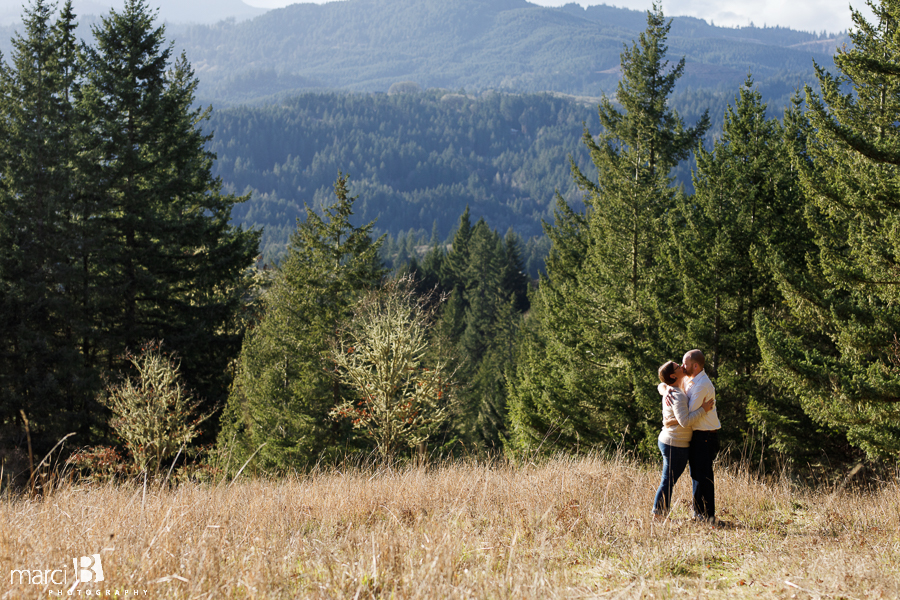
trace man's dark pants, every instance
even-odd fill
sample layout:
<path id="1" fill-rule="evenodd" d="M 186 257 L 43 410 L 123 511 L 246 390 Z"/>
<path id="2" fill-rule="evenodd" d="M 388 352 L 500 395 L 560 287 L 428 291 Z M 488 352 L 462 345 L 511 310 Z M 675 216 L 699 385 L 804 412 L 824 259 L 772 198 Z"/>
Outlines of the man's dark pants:
<path id="1" fill-rule="evenodd" d="M 713 463 L 719 451 L 718 430 L 709 431 L 693 430 L 689 451 L 689 458 L 690 472 L 693 484 L 694 517 L 711 520 L 715 517 L 715 497 Z"/>

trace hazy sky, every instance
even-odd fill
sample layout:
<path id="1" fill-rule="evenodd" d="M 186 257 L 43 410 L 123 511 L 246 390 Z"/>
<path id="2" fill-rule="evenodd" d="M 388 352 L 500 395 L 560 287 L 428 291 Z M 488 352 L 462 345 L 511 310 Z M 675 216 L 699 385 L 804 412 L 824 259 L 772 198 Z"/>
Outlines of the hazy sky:
<path id="1" fill-rule="evenodd" d="M 849 5 L 865 10 L 867 17 L 872 16 L 863 0 L 671 0 L 663 0 L 663 12 L 669 16 L 692 16 L 711 21 L 718 25 L 748 25 L 751 21 L 758 26 L 771 26 L 778 25 L 804 31 L 823 31 L 836 32 L 848 29 L 852 24 Z M 646 11 L 652 4 L 652 0 L 608 0 L 601 2 L 590 0 L 578 0 L 580 4 L 607 4 Z M 296 0 L 242 0 L 248 4 L 260 7 L 282 7 L 296 2 Z M 533 3 L 549 6 L 563 5 L 573 0 L 529 0 Z"/>

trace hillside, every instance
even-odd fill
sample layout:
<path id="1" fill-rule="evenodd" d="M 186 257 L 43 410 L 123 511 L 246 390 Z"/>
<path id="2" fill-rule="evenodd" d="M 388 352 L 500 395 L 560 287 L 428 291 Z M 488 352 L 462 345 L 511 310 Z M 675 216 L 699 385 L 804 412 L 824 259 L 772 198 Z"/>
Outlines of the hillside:
<path id="1" fill-rule="evenodd" d="M 515 92 L 553 91 L 591 97 L 613 91 L 618 78 L 619 53 L 645 28 L 645 12 L 603 6 L 546 8 L 520 0 L 481 1 L 477 0 L 347 0 L 322 4 L 297 4 L 269 12 L 249 21 L 173 27 L 169 31 L 179 48 L 184 48 L 201 81 L 200 98 L 218 104 L 256 101 L 274 94 L 300 90 L 327 90 L 386 91 L 394 82 L 410 80 L 425 88 L 481 90 L 494 89 Z M 671 58 L 686 57 L 687 65 L 681 88 L 735 89 L 751 71 L 759 82 L 775 77 L 790 80 L 794 88 L 811 77 L 813 60 L 830 66 L 832 49 L 844 40 L 780 28 L 725 28 L 712 26 L 697 18 L 675 17 L 668 44 Z"/>
<path id="2" fill-rule="evenodd" d="M 580 196 L 574 186 L 567 157 L 571 154 L 588 174 L 594 171 L 580 140 L 583 124 L 598 129 L 596 107 L 547 94 L 515 95 L 492 93 L 469 96 L 432 90 L 424 93 L 392 95 L 378 94 L 307 93 L 274 105 L 237 107 L 215 111 L 207 127 L 216 133 L 208 148 L 219 156 L 213 172 L 222 178 L 230 192 L 254 191 L 251 200 L 234 208 L 233 219 L 247 226 L 264 227 L 263 254 L 269 259 L 281 254 L 305 202 L 319 209 L 333 201 L 332 186 L 339 170 L 349 173 L 352 194 L 361 196 L 354 217 L 359 225 L 377 219 L 377 227 L 394 235 L 411 230 L 426 235 L 433 231 L 444 240 L 468 204 L 475 219 L 483 217 L 502 233 L 511 227 L 525 238 L 541 235 L 541 219 L 551 220 L 555 190 L 577 204 Z"/>
<path id="3" fill-rule="evenodd" d="M 476 0 L 350 0 L 320 4 L 296 4 L 269 12 L 249 6 L 241 0 L 154 0 L 177 56 L 184 49 L 200 80 L 199 101 L 221 106 L 270 100 L 272 96 L 315 90 L 387 91 L 397 81 L 414 81 L 423 88 L 477 91 L 492 89 L 508 92 L 554 92 L 591 97 L 613 92 L 618 78 L 619 53 L 645 29 L 646 13 L 607 6 L 547 8 L 519 0 L 480 1 Z M 762 86 L 779 81 L 778 104 L 783 104 L 783 95 L 812 79 L 812 60 L 829 67 L 834 49 L 849 40 L 845 35 L 827 36 L 781 28 L 723 28 L 692 17 L 674 17 L 669 38 L 669 54 L 674 61 L 685 56 L 687 65 L 678 89 L 732 92 L 750 72 Z M 117 0 L 76 0 L 75 5 L 80 25 L 77 35 L 89 40 L 91 27 Z M 8 57 L 21 6 L 0 8 L 0 51 Z"/>
<path id="4" fill-rule="evenodd" d="M 447 236 L 467 204 L 502 232 L 511 226 L 525 239 L 542 234 L 541 219 L 551 220 L 555 190 L 577 203 L 567 158 L 571 155 L 586 165 L 581 143 L 582 121 L 597 132 L 596 107 L 599 95 L 613 92 L 619 76 L 619 53 L 646 28 L 646 13 L 606 6 L 545 8 L 520 0 L 348 0 L 323 4 L 297 4 L 240 22 L 232 20 L 200 25 L 167 24 L 167 36 L 177 53 L 184 49 L 199 78 L 198 101 L 218 108 L 208 129 L 216 135 L 209 148 L 219 156 L 214 170 L 232 192 L 254 192 L 252 200 L 235 211 L 236 222 L 265 228 L 263 255 L 274 258 L 284 246 L 305 201 L 316 206 L 327 201 L 338 170 L 350 172 L 353 192 L 362 195 L 359 221 L 378 220 L 377 228 L 395 235 L 411 230 Z M 707 108 L 713 123 L 710 138 L 721 130 L 722 112 L 750 71 L 773 115 L 779 117 L 791 94 L 812 78 L 813 59 L 828 67 L 837 39 L 783 28 L 721 28 L 694 18 L 674 18 L 668 44 L 670 61 L 686 56 L 686 70 L 670 102 L 690 124 Z M 161 17 L 206 11 L 208 18 L 246 6 L 242 1 L 183 3 L 161 0 Z M 383 94 L 392 84 L 412 80 L 425 92 L 389 97 Z M 78 34 L 88 40 L 97 17 L 82 14 Z M 678 182 L 691 190 L 690 165 L 686 163 L 675 172 Z M 13 26 L 0 27 L 0 48 L 7 57 Z M 81 0 L 82 9 L 114 1 Z"/>
<path id="5" fill-rule="evenodd" d="M 191 0 L 187 2 L 180 0 L 150 0 L 147 4 L 159 10 L 159 18 L 170 23 L 214 23 L 227 19 L 243 20 L 264 14 L 266 10 L 248 5 L 241 0 Z M 73 6 L 77 15 L 94 17 L 107 14 L 111 7 L 120 10 L 124 4 L 123 0 L 73 0 Z M 25 2 L 10 2 L 5 6 L 0 6 L 0 25 L 14 25 L 21 22 L 22 7 Z"/>

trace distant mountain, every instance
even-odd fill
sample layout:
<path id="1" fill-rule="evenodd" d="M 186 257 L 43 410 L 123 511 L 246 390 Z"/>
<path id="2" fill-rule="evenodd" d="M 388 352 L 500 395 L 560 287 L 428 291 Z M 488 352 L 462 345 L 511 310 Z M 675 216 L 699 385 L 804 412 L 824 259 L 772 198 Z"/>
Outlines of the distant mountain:
<path id="1" fill-rule="evenodd" d="M 343 90 L 373 92 L 386 91 L 396 82 L 413 81 L 423 88 L 476 91 L 492 89 L 508 92 L 556 92 L 592 98 L 614 91 L 619 75 L 619 56 L 625 43 L 630 44 L 646 26 L 645 12 L 605 6 L 582 7 L 574 3 L 558 8 L 543 7 L 521 0 L 348 0 L 318 4 L 297 4 L 271 11 L 251 7 L 240 0 L 151 0 L 167 25 L 167 38 L 175 43 L 177 52 L 185 50 L 200 80 L 199 100 L 219 106 L 241 104 L 304 91 Z M 669 55 L 673 62 L 684 56 L 688 62 L 679 90 L 700 89 L 731 94 L 750 72 L 760 84 L 778 87 L 774 104 L 783 105 L 786 94 L 812 79 L 812 60 L 829 67 L 834 49 L 848 40 L 846 35 L 828 36 L 782 28 L 721 28 L 691 17 L 674 17 L 669 40 Z M 74 0 L 82 37 L 90 39 L 89 26 L 114 5 L 120 7 L 124 0 Z M 8 57 L 14 25 L 1 25 L 6 20 L 20 18 L 21 7 L 0 9 L 0 50 Z"/>
<path id="2" fill-rule="evenodd" d="M 596 108 L 599 95 L 613 92 L 620 76 L 620 52 L 646 29 L 646 13 L 604 6 L 545 8 L 520 0 L 348 0 L 323 4 L 297 4 L 238 22 L 239 0 L 165 0 L 161 0 L 160 17 L 169 20 L 166 34 L 177 55 L 183 48 L 199 79 L 198 101 L 219 107 L 207 125 L 214 136 L 208 147 L 219 156 L 214 168 L 229 192 L 254 192 L 251 200 L 234 210 L 235 222 L 264 228 L 263 253 L 269 260 L 281 254 L 305 201 L 320 209 L 331 197 L 331 185 L 339 170 L 350 173 L 352 193 L 361 195 L 356 217 L 362 222 L 377 218 L 379 230 L 417 239 L 431 231 L 447 236 L 467 205 L 501 232 L 510 226 L 526 238 L 541 235 L 541 220 L 552 220 L 555 191 L 577 206 L 580 196 L 569 175 L 569 155 L 591 172 L 581 140 L 583 122 L 597 133 Z M 731 103 L 750 72 L 771 114 L 779 117 L 791 94 L 813 78 L 813 61 L 831 68 L 834 49 L 849 39 L 778 28 L 721 28 L 694 18 L 674 18 L 668 42 L 670 62 L 686 57 L 686 70 L 669 102 L 692 126 L 707 108 L 712 122 L 709 138 L 721 131 L 725 104 Z M 91 0 L 79 0 L 79 35 L 89 41 L 89 27 L 98 19 L 84 11 Z M 691 191 L 690 161 L 672 171 L 677 181 Z M 0 48 L 8 60 L 11 26 L 0 27 Z M 212 24 L 179 24 L 202 12 Z M 384 94 L 394 84 L 402 82 L 410 93 Z M 229 10 L 236 19 L 217 20 Z"/>
<path id="3" fill-rule="evenodd" d="M 265 13 L 266 9 L 257 8 L 246 4 L 240 0 L 149 0 L 148 5 L 159 9 L 159 19 L 171 23 L 213 23 L 232 18 L 238 21 L 255 17 Z M 107 14 L 111 8 L 121 9 L 124 4 L 123 0 L 74 0 L 73 4 L 76 14 L 80 16 L 92 15 L 97 16 Z M 25 0 L 0 7 L 0 25 L 12 25 L 21 22 L 22 6 Z"/>
<path id="4" fill-rule="evenodd" d="M 618 78 L 619 56 L 625 43 L 630 43 L 646 27 L 646 13 L 606 6 L 583 8 L 574 3 L 560 8 L 541 7 L 522 0 L 348 0 L 323 4 L 297 4 L 271 11 L 249 21 L 171 28 L 170 33 L 178 46 L 185 49 L 202 82 L 200 95 L 213 103 L 239 103 L 258 100 L 274 94 L 304 90 L 386 91 L 394 82 L 410 80 L 425 88 L 481 90 L 492 89 L 514 92 L 553 91 L 582 96 L 596 96 L 613 91 Z M 688 64 L 681 86 L 733 91 L 751 71 L 758 82 L 774 77 L 799 85 L 812 75 L 812 59 L 829 66 L 833 51 L 844 39 L 779 28 L 726 28 L 712 26 L 697 18 L 675 17 L 668 48 L 673 62 L 685 55 Z"/>

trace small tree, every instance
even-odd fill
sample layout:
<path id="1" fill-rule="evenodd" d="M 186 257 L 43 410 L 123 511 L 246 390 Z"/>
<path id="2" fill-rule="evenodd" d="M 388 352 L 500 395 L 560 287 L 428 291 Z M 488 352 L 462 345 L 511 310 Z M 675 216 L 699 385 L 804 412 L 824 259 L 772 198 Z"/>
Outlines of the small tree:
<path id="1" fill-rule="evenodd" d="M 365 296 L 356 304 L 353 315 L 339 333 L 331 351 L 340 379 L 357 393 L 330 411 L 333 418 L 351 418 L 354 429 L 360 429 L 375 442 L 382 458 L 391 458 L 402 444 L 413 447 L 425 441 L 449 417 L 451 404 L 449 393 L 453 372 L 448 368 L 448 362 L 433 350 L 429 329 L 439 302 L 434 302 L 430 295 L 415 297 L 413 280 L 409 277 L 389 281 L 384 287 Z"/>
<path id="2" fill-rule="evenodd" d="M 223 412 L 218 440 L 220 449 L 232 458 L 231 465 L 253 459 L 249 468 L 283 472 L 335 458 L 339 449 L 345 447 L 352 430 L 331 420 L 328 413 L 341 402 L 341 389 L 329 372 L 329 341 L 359 299 L 382 279 L 384 272 L 378 253 L 383 237 L 373 241 L 371 234 L 374 222 L 358 227 L 351 222 L 356 197 L 350 195 L 348 177 L 339 173 L 334 186 L 335 202 L 320 214 L 307 205 L 305 220 L 298 221 L 287 251 L 262 299 L 263 313 L 259 323 L 246 335 L 230 396 Z"/>
<path id="3" fill-rule="evenodd" d="M 137 378 L 128 378 L 120 383 L 107 386 L 106 393 L 100 400 L 114 412 L 110 425 L 125 442 L 140 470 L 152 469 L 158 474 L 163 460 L 174 455 L 181 446 L 190 442 L 200 433 L 199 425 L 209 417 L 210 413 L 194 416 L 200 403 L 189 395 L 182 384 L 179 371 L 180 363 L 174 356 L 164 354 L 159 343 L 145 345 L 138 357 L 128 352 L 124 357 L 137 371 Z"/>

